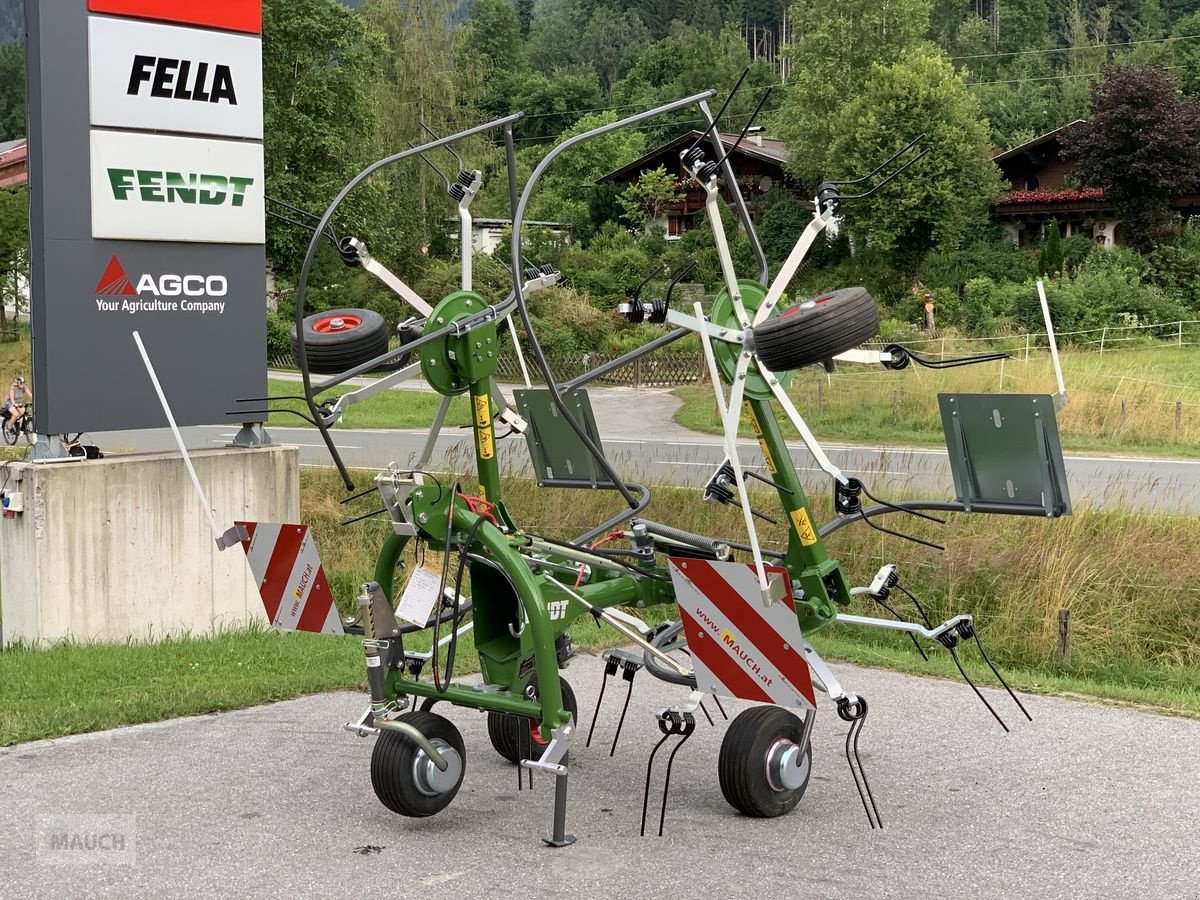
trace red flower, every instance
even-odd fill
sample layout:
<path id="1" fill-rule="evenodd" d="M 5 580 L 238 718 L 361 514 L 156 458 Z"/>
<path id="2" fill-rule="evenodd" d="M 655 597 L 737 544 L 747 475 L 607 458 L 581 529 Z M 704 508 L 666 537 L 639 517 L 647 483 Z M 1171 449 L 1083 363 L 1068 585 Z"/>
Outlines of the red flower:
<path id="1" fill-rule="evenodd" d="M 1096 200 L 1104 200 L 1104 189 L 1097 187 L 1090 187 L 1079 189 L 1052 189 L 1016 190 L 1009 192 L 1005 198 L 1000 201 L 1000 205 L 1037 204 Z"/>

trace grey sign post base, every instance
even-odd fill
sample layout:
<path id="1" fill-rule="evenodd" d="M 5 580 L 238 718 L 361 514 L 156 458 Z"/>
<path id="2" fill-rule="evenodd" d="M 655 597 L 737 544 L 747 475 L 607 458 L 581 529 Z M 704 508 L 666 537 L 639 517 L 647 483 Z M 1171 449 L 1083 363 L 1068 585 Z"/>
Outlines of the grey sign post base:
<path id="1" fill-rule="evenodd" d="M 69 453 L 61 438 L 58 434 L 38 434 L 30 454 L 30 458 L 35 460 L 54 459 L 69 457 Z"/>
<path id="2" fill-rule="evenodd" d="M 229 445 L 234 447 L 255 449 L 273 446 L 274 442 L 262 423 L 248 422 L 244 423 Z"/>

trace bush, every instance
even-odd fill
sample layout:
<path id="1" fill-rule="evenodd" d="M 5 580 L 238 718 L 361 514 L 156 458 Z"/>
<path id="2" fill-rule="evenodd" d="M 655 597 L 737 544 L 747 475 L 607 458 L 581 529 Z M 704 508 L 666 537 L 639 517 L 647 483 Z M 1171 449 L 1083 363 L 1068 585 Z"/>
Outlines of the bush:
<path id="1" fill-rule="evenodd" d="M 268 360 L 283 356 L 290 357 L 291 353 L 290 332 L 291 334 L 292 323 L 283 319 L 275 313 L 269 312 L 266 319 L 266 353 Z"/>
<path id="2" fill-rule="evenodd" d="M 556 354 L 604 350 L 609 347 L 614 328 L 612 317 L 593 306 L 587 296 L 565 287 L 556 287 L 534 293 L 530 298 L 530 312 L 538 340 L 547 354 Z"/>

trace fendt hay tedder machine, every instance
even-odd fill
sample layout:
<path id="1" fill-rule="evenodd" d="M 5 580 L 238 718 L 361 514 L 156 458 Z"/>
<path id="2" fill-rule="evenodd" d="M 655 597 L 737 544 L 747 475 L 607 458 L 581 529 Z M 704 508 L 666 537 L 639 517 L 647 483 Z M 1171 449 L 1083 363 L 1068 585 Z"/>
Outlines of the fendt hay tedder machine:
<path id="1" fill-rule="evenodd" d="M 758 260 L 757 278 L 738 277 L 722 225 L 718 180 L 738 184 L 728 156 L 708 107 L 709 90 L 567 139 L 547 153 L 517 196 L 512 125 L 518 114 L 415 146 L 372 164 L 346 184 L 316 223 L 297 287 L 295 356 L 303 373 L 304 400 L 349 490 L 355 486 L 328 432 L 348 406 L 419 374 L 443 397 L 416 465 L 391 464 L 373 479 L 392 523 L 370 581 L 362 585 L 357 618 L 341 623 L 304 527 L 238 523 L 233 532 L 245 549 L 275 626 L 362 634 L 371 705 L 347 730 L 376 739 L 371 766 L 373 791 L 387 808 L 412 818 L 436 814 L 453 800 L 463 780 L 466 756 L 460 731 L 430 708 L 439 701 L 487 712 L 490 743 L 519 769 L 551 774 L 556 785 L 550 846 L 565 846 L 569 749 L 578 736 L 575 693 L 558 672 L 574 651 L 567 630 L 582 615 L 613 627 L 637 650 L 608 651 L 600 695 L 618 670 L 630 686 L 639 668 L 681 688 L 679 702 L 656 714 L 661 737 L 649 758 L 642 814 L 643 834 L 655 755 L 672 736 L 658 829 L 661 833 L 673 757 L 694 731 L 704 695 L 756 702 L 730 722 L 718 756 L 719 783 L 726 801 L 745 815 L 770 818 L 791 812 L 808 786 L 818 692 L 825 693 L 848 728 L 845 755 L 872 829 L 883 825 L 856 748 L 868 711 L 867 699 L 845 688 L 808 641 L 812 634 L 835 623 L 897 631 L 942 644 L 952 654 L 964 639 L 984 650 L 969 614 L 934 625 L 889 564 L 865 587 L 851 587 L 839 563 L 829 557 L 823 539 L 845 525 L 894 513 L 941 511 L 1056 516 L 1070 513 L 1052 396 L 941 395 L 958 501 L 885 503 L 832 463 L 786 393 L 794 369 L 839 361 L 901 369 L 912 363 L 942 367 L 999 358 L 927 361 L 897 345 L 881 350 L 856 349 L 877 334 L 879 318 L 874 299 L 861 287 L 840 290 L 782 308 L 784 292 L 810 248 L 844 203 L 869 195 L 924 155 L 913 142 L 861 179 L 820 184 L 811 220 L 773 280 L 739 190 L 730 193 Z M 644 301 L 638 292 L 616 311 L 630 321 L 662 323 L 673 329 L 626 355 L 562 384 L 552 374 L 530 319 L 527 297 L 560 279 L 553 267 L 528 265 L 522 255 L 521 229 L 530 198 L 544 172 L 560 155 L 597 136 L 693 106 L 709 126 L 682 154 L 682 169 L 702 188 L 725 283 L 709 311 L 672 309 L 669 296 Z M 374 258 L 357 238 L 337 236 L 330 223 L 345 197 L 375 171 L 494 128 L 504 132 L 512 213 L 511 294 L 488 299 L 471 290 L 470 206 L 482 177 L 463 165 L 447 186 L 462 219 L 462 289 L 429 304 Z M 721 417 L 726 458 L 707 484 L 703 499 L 739 503 L 747 533 L 740 541 L 691 533 L 647 519 L 652 491 L 622 479 L 605 456 L 583 385 L 689 334 L 699 335 Z M 536 478 L 542 487 L 615 490 L 628 507 L 570 541 L 528 533 L 514 518 L 502 495 L 496 429 L 526 436 Z M 304 316 L 306 287 L 316 250 L 328 238 L 347 262 L 373 273 L 403 298 L 421 317 L 402 324 L 402 347 L 389 351 L 360 310 Z M 477 480 L 472 492 L 431 470 L 431 456 L 452 397 L 470 396 Z M 819 529 L 777 421 L 777 405 L 832 483 L 838 518 Z M 523 322 L 527 348 L 546 387 L 518 390 L 512 406 L 494 384 L 502 325 L 520 354 L 513 314 Z M 745 481 L 750 475 L 774 489 L 789 527 L 786 551 L 761 546 Z M 749 412 L 769 476 L 747 471 L 740 458 L 736 432 L 743 407 Z M 472 629 L 482 672 L 477 684 L 452 680 L 457 641 Z M 445 553 L 440 576 L 420 567 L 404 579 L 401 556 L 410 540 Z M 675 603 L 678 620 L 651 628 L 628 611 Z M 328 403 L 317 396 L 363 372 L 391 372 Z M 842 613 L 855 595 L 864 595 L 895 617 L 889 620 Z M 887 600 L 897 592 L 910 598 L 921 621 L 905 621 Z M 407 650 L 404 635 L 431 628 L 433 652 Z M 471 598 L 460 592 L 469 571 Z M 334 375 L 317 384 L 313 372 Z"/>

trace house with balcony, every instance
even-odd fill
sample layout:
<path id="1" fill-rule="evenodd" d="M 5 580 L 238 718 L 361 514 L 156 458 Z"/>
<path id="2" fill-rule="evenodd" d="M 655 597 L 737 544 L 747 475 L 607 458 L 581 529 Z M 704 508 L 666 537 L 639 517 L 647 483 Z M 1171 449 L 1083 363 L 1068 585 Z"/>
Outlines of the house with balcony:
<path id="1" fill-rule="evenodd" d="M 1009 192 L 992 209 L 992 215 L 1017 246 L 1026 246 L 1041 239 L 1047 231 L 1052 220 L 1057 220 L 1062 237 L 1085 233 L 1097 243 L 1109 247 L 1123 242 L 1122 223 L 1112 204 L 1106 200 L 1103 188 L 1080 187 L 1074 176 L 1074 164 L 1064 153 L 1062 139 L 1066 130 L 1081 122 L 1077 120 L 1009 150 L 995 153 L 993 160 L 1010 186 Z M 1194 215 L 1200 210 L 1200 195 L 1179 195 L 1172 199 L 1171 207 L 1183 216 Z"/>
<path id="2" fill-rule="evenodd" d="M 643 173 L 661 167 L 676 179 L 677 186 L 684 196 L 681 201 L 668 207 L 664 217 L 655 223 L 664 228 L 668 240 L 676 240 L 703 221 L 705 193 L 703 189 L 682 172 L 680 153 L 701 137 L 701 131 L 690 131 L 598 179 L 597 184 L 635 184 Z M 718 134 L 738 177 L 738 185 L 752 218 L 756 218 L 761 207 L 760 199 L 773 188 L 782 187 L 794 193 L 799 200 L 810 201 L 802 189 L 784 170 L 788 152 L 785 142 L 750 133 L 738 143 L 738 134 Z M 731 202 L 734 196 L 722 177 L 719 186 L 724 199 Z M 705 147 L 711 152 L 711 142 L 705 138 Z"/>

